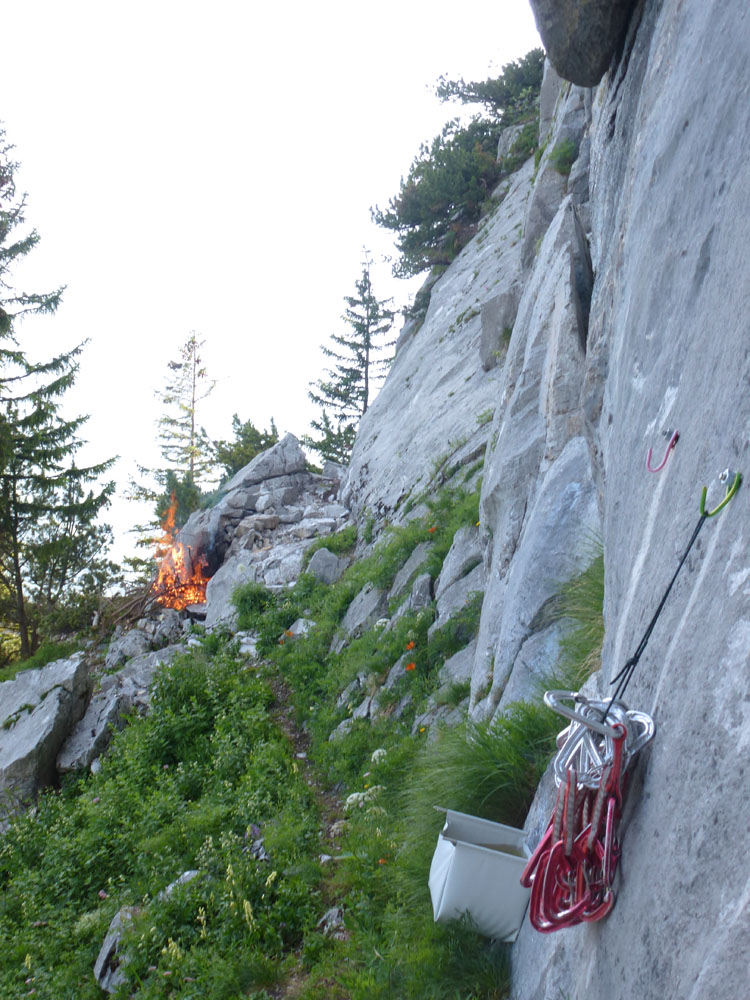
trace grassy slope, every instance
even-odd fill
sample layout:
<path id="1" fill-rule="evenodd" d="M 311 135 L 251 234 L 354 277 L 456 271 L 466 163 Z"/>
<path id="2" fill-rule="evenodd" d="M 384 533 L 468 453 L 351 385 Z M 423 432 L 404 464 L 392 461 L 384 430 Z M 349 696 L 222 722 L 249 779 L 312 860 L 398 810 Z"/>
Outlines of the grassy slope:
<path id="1" fill-rule="evenodd" d="M 19 817 L 0 847 L 0 996 L 82 1000 L 102 996 L 90 972 L 110 920 L 123 904 L 137 908 L 128 932 L 125 997 L 298 998 L 499 998 L 506 995 L 505 954 L 463 926 L 434 926 L 425 880 L 441 819 L 431 807 L 438 803 L 519 825 L 553 746 L 558 719 L 538 705 L 520 706 L 495 726 L 460 726 L 427 745 L 427 733 L 411 734 L 411 719 L 435 687 L 439 663 L 469 639 L 477 623 L 478 603 L 468 607 L 462 620 L 427 641 L 432 612 L 406 616 L 391 633 L 371 631 L 332 658 L 327 651 L 340 616 L 366 580 L 386 587 L 418 542 L 433 540 L 432 571 L 437 571 L 457 528 L 476 519 L 476 497 L 445 490 L 426 517 L 397 530 L 331 588 L 305 578 L 280 601 L 250 595 L 243 610 L 265 642 L 265 664 L 251 670 L 229 637 L 210 636 L 162 673 L 151 712 L 118 734 L 101 770 L 41 796 L 38 811 Z M 327 734 L 349 711 L 335 702 L 346 681 L 362 672 L 379 681 L 407 647 L 417 667 L 399 680 L 399 694 L 410 693 L 414 702 L 404 718 L 357 722 L 344 740 L 330 744 Z M 576 609 L 570 600 L 560 612 L 589 632 L 572 643 L 567 676 L 598 640 L 589 622 L 602 618 L 599 591 L 593 587 Z M 295 732 L 304 735 L 309 759 L 303 762 L 274 718 L 274 699 L 291 697 Z M 342 941 L 324 937 L 315 923 L 333 904 L 343 906 L 346 926 Z M 278 636 L 304 611 L 319 624 L 307 638 L 279 645 Z M 159 892 L 187 869 L 199 869 L 198 877 L 160 901 Z M 326 837 L 338 797 L 344 822 L 333 840 Z M 261 836 L 268 858 L 258 859 L 252 845 Z M 321 865 L 322 851 L 337 858 Z"/>

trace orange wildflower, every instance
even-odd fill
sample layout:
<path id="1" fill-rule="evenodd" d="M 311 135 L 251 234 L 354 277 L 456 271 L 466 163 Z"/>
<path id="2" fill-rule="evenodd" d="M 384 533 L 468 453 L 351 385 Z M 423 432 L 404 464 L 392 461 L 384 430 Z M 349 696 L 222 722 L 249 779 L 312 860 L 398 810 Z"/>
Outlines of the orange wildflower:
<path id="1" fill-rule="evenodd" d="M 387 864 L 387 859 L 381 858 L 377 861 L 379 865 L 383 865 Z"/>
<path id="2" fill-rule="evenodd" d="M 436 525 L 432 527 L 428 528 L 428 533 L 434 533 L 437 529 Z"/>
<path id="3" fill-rule="evenodd" d="M 405 670 L 408 671 L 412 671 L 416 669 L 416 663 L 412 661 L 412 662 L 407 663 L 405 666 Z"/>
<path id="4" fill-rule="evenodd" d="M 288 637 L 293 637 L 294 635 L 294 633 L 290 630 L 286 630 L 284 634 Z"/>
<path id="5" fill-rule="evenodd" d="M 411 640 L 406 644 L 405 649 L 408 651 L 414 649 L 416 644 L 415 641 Z"/>

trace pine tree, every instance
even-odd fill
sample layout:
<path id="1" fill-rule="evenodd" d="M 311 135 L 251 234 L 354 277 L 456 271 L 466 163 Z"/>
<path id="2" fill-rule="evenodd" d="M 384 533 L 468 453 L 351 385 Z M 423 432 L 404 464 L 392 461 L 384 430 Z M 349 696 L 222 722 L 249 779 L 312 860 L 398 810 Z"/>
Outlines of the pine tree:
<path id="1" fill-rule="evenodd" d="M 436 93 L 443 101 L 455 100 L 465 105 L 481 105 L 484 113 L 467 122 L 458 119 L 448 122 L 431 143 L 423 143 L 395 197 L 391 198 L 386 209 L 374 207 L 370 212 L 377 225 L 394 232 L 400 256 L 392 268 L 396 277 L 408 277 L 429 269 L 446 267 L 475 234 L 480 220 L 500 179 L 507 171 L 517 169 L 534 150 L 538 138 L 537 117 L 544 58 L 542 49 L 534 49 L 520 60 L 506 65 L 498 78 L 478 82 L 440 78 Z M 497 158 L 497 142 L 502 129 L 514 124 L 525 125 L 508 154 L 501 162 Z"/>
<path id="2" fill-rule="evenodd" d="M 395 313 L 388 307 L 390 300 L 379 301 L 373 293 L 370 275 L 370 260 L 366 254 L 362 267 L 361 277 L 355 284 L 356 294 L 345 298 L 346 308 L 341 320 L 350 328 L 346 334 L 331 335 L 332 347 L 322 346 L 323 353 L 335 362 L 334 367 L 325 371 L 328 377 L 311 384 L 310 399 L 320 405 L 322 411 L 320 419 L 311 421 L 311 427 L 321 435 L 318 440 L 306 435 L 305 443 L 320 453 L 323 458 L 345 463 L 349 459 L 359 421 L 367 410 L 375 386 L 385 375 L 384 370 L 392 359 L 376 357 L 388 345 L 382 340 L 391 329 Z"/>
<path id="3" fill-rule="evenodd" d="M 83 468 L 75 466 L 74 455 L 83 443 L 77 433 L 88 418 L 62 419 L 59 403 L 76 378 L 81 345 L 46 362 L 32 363 L 18 342 L 16 329 L 20 319 L 31 314 L 54 313 L 60 303 L 63 288 L 44 294 L 19 292 L 12 286 L 12 266 L 31 252 L 40 239 L 35 231 L 23 232 L 26 195 L 16 196 L 15 175 L 18 165 L 9 158 L 12 147 L 7 143 L 4 130 L 0 126 L 0 589 L 3 595 L 3 609 L 17 630 L 22 658 L 31 654 L 38 622 L 37 608 L 29 605 L 28 595 L 43 597 L 50 605 L 62 601 L 89 561 L 100 556 L 99 543 L 105 544 L 109 529 L 94 524 L 95 518 L 108 502 L 115 485 L 92 486 L 114 460 Z M 87 535 L 88 545 L 75 545 Z"/>
<path id="4" fill-rule="evenodd" d="M 216 464 L 222 466 L 224 470 L 223 481 L 227 480 L 246 465 L 261 452 L 276 444 L 279 439 L 278 430 L 272 417 L 270 430 L 258 430 L 251 421 L 241 422 L 238 415 L 234 414 L 232 418 L 232 428 L 234 435 L 234 441 L 216 441 L 213 446 L 213 451 Z"/>

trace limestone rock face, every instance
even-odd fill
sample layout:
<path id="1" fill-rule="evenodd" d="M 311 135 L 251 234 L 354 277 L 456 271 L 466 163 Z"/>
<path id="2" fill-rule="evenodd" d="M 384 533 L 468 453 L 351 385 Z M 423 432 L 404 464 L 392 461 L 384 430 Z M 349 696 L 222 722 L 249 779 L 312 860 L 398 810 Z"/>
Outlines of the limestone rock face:
<path id="1" fill-rule="evenodd" d="M 386 595 L 371 584 L 367 584 L 351 602 L 341 622 L 340 633 L 333 641 L 331 651 L 335 653 L 343 649 L 349 639 L 355 637 L 374 624 L 383 614 L 387 607 Z"/>
<path id="2" fill-rule="evenodd" d="M 636 0 L 530 0 L 539 33 L 551 62 L 560 76 L 581 86 L 592 87 L 598 83 L 606 71 L 624 34 L 628 20 L 636 4 Z"/>
<path id="3" fill-rule="evenodd" d="M 386 518 L 398 521 L 404 514 L 407 497 L 413 498 L 435 478 L 435 466 L 469 465 L 482 458 L 491 427 L 485 415 L 493 413 L 498 394 L 499 368 L 484 371 L 480 350 L 482 339 L 482 305 L 517 286 L 521 279 L 521 234 L 526 203 L 530 192 L 533 163 L 529 162 L 506 184 L 507 193 L 495 211 L 484 221 L 476 238 L 466 247 L 432 288 L 429 307 L 423 325 L 404 330 L 385 384 L 361 421 L 342 498 L 356 514 L 367 509 L 375 515 L 378 528 Z"/>
<path id="4" fill-rule="evenodd" d="M 83 716 L 66 736 L 57 758 L 57 770 L 61 773 L 88 768 L 109 746 L 113 731 L 123 726 L 125 715 L 135 708 L 141 712 L 146 711 L 150 704 L 150 689 L 158 668 L 170 663 L 174 656 L 184 648 L 179 643 L 156 651 L 142 654 L 133 658 L 118 673 L 105 675 L 89 703 Z"/>
<path id="5" fill-rule="evenodd" d="M 709 485 L 709 504 L 723 495 L 716 477 L 724 466 L 746 469 L 750 366 L 744 303 L 750 302 L 750 281 L 744 253 L 750 197 L 750 170 L 744 150 L 750 134 L 750 108 L 736 97 L 739 79 L 746 85 L 750 29 L 744 4 L 646 3 L 639 21 L 630 24 L 623 60 L 592 100 L 588 178 L 590 237 L 594 282 L 578 407 L 600 511 L 605 570 L 605 641 L 600 691 L 633 651 L 660 598 L 697 521 L 701 484 Z M 746 990 L 750 934 L 745 881 L 735 877 L 750 816 L 742 751 L 750 738 L 747 698 L 748 642 L 748 494 L 741 493 L 704 529 L 666 604 L 625 698 L 630 705 L 655 715 L 658 733 L 632 780 L 625 818 L 617 903 L 610 918 L 586 930 L 539 936 L 525 923 L 512 950 L 513 995 L 529 1000 L 558 996 L 730 998 Z M 555 637 L 540 630 L 522 645 L 501 700 L 521 691 Z M 680 441 L 663 472 L 653 476 L 644 469 L 648 447 L 661 448 L 666 426 L 679 428 Z M 554 804 L 554 790 L 547 780 L 541 785 L 527 828 L 538 839 Z"/>
<path id="6" fill-rule="evenodd" d="M 362 425 L 344 491 L 354 508 L 397 520 L 425 487 L 458 427 L 465 441 L 441 467 L 457 466 L 474 444 L 485 441 L 477 567 L 484 598 L 477 641 L 459 655 L 457 676 L 471 680 L 471 716 L 492 717 L 518 698 L 530 698 L 556 663 L 565 626 L 548 614 L 558 588 L 592 561 L 596 540 L 604 547 L 606 635 L 601 676 L 593 679 L 601 694 L 636 646 L 697 521 L 700 487 L 709 484 L 709 506 L 723 497 L 717 476 L 726 465 L 748 473 L 750 355 L 746 338 L 750 280 L 745 251 L 750 210 L 750 105 L 738 96 L 748 81 L 750 26 L 744 4 L 675 0 L 632 2 L 532 0 L 550 58 L 542 92 L 541 137 L 546 144 L 533 185 L 529 168 L 518 172 L 491 221 L 433 285 L 425 322 L 406 325 L 386 386 Z M 742 489 L 724 512 L 707 524 L 666 605 L 626 697 L 629 704 L 655 715 L 658 733 L 632 781 L 623 834 L 623 857 L 615 912 L 599 925 L 543 936 L 524 925 L 512 952 L 513 996 L 534 1000 L 563 996 L 733 998 L 746 992 L 749 931 L 743 852 L 750 815 L 743 753 L 750 741 L 746 684 L 750 643 L 748 537 L 750 495 Z M 644 469 L 647 449 L 661 447 L 666 426 L 679 428 L 681 438 L 664 471 L 654 477 Z M 554 805 L 554 783 L 546 776 L 527 825 L 534 846 Z M 497 346 L 498 316 L 505 301 L 515 309 L 509 344 Z M 416 723 L 418 729 L 461 712 L 436 700 Z M 492 417 L 481 432 L 469 430 L 471 404 Z M 469 369 L 468 341 L 478 346 L 481 376 Z M 435 584 L 438 607 L 467 576 L 445 587 Z"/>

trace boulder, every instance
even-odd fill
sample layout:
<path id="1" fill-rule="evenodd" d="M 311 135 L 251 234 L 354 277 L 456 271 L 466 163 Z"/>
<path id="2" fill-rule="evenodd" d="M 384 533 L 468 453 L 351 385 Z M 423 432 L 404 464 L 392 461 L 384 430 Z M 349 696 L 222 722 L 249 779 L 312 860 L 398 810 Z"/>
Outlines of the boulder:
<path id="1" fill-rule="evenodd" d="M 428 634 L 431 635 L 442 627 L 466 605 L 473 593 L 485 591 L 485 574 L 483 566 L 479 564 L 467 574 L 454 582 L 443 590 L 437 600 L 437 618 L 430 628 Z"/>
<path id="2" fill-rule="evenodd" d="M 625 33 L 630 16 L 637 0 L 537 0 L 530 0 L 537 27 L 550 61 L 560 76 L 580 86 L 595 87 L 604 75 Z"/>
<path id="3" fill-rule="evenodd" d="M 387 608 L 387 600 L 383 592 L 375 588 L 373 584 L 367 583 L 352 601 L 341 623 L 339 635 L 334 638 L 331 647 L 331 653 L 338 653 L 347 645 L 349 640 L 356 637 L 369 628 L 380 618 Z"/>
<path id="4" fill-rule="evenodd" d="M 236 588 L 248 582 L 255 582 L 257 578 L 256 566 L 251 557 L 251 553 L 243 551 L 225 561 L 208 582 L 206 593 L 206 615 L 205 622 L 206 628 L 211 629 L 220 624 L 237 625 L 237 612 L 232 602 L 232 596 Z"/>
<path id="5" fill-rule="evenodd" d="M 176 890 L 182 886 L 187 884 L 194 880 L 199 874 L 199 870 L 195 869 L 191 869 L 186 871 L 175 880 L 159 892 L 156 897 L 158 901 L 164 901 L 170 899 Z"/>
<path id="6" fill-rule="evenodd" d="M 243 655 L 255 658 L 257 654 L 257 647 L 258 637 L 256 632 L 240 631 L 235 633 L 235 638 L 240 642 L 239 652 Z"/>
<path id="7" fill-rule="evenodd" d="M 295 525 L 291 530 L 292 536 L 302 539 L 311 539 L 321 535 L 330 534 L 337 528 L 337 523 L 336 519 L 318 516 L 314 517 L 305 518 Z"/>
<path id="8" fill-rule="evenodd" d="M 108 993 L 114 993 L 120 985 L 127 981 L 120 966 L 126 963 L 127 957 L 120 954 L 120 945 L 126 924 L 132 921 L 133 917 L 139 912 L 139 908 L 127 906 L 120 909 L 113 918 L 109 926 L 108 931 L 100 950 L 94 966 L 94 976 L 101 989 Z"/>
<path id="9" fill-rule="evenodd" d="M 227 494 L 239 488 L 247 488 L 278 477 L 306 471 L 306 457 L 296 437 L 292 434 L 288 434 L 275 445 L 259 454 L 224 485 L 223 490 Z"/>
<path id="10" fill-rule="evenodd" d="M 307 568 L 308 572 L 320 582 L 330 585 L 336 582 L 341 576 L 348 563 L 347 559 L 341 559 L 325 547 L 316 551 L 311 558 Z"/>
<path id="11" fill-rule="evenodd" d="M 57 770 L 61 773 L 89 768 L 93 761 L 105 751 L 111 741 L 113 729 L 121 728 L 123 716 L 132 709 L 135 700 L 137 688 L 133 680 L 127 677 L 107 690 L 94 695 L 84 715 L 65 742 L 57 758 Z"/>
<path id="12" fill-rule="evenodd" d="M 465 706 L 439 705 L 435 704 L 434 700 L 431 700 L 426 709 L 415 718 L 411 731 L 413 735 L 427 730 L 430 742 L 437 737 L 436 724 L 441 723 L 447 727 L 455 726 L 465 718 L 466 712 Z"/>
<path id="13" fill-rule="evenodd" d="M 139 626 L 149 636 L 154 647 L 176 642 L 181 636 L 183 631 L 183 620 L 179 612 L 173 609 L 165 608 L 158 615 L 156 620 Z"/>
<path id="14" fill-rule="evenodd" d="M 315 622 L 309 619 L 303 618 L 299 618 L 282 634 L 281 639 L 293 640 L 307 635 L 314 626 Z"/>
<path id="15" fill-rule="evenodd" d="M 134 628 L 124 632 L 118 627 L 111 641 L 105 660 L 105 669 L 110 672 L 133 657 L 138 656 L 150 650 L 151 644 L 149 636 L 139 628 Z"/>
<path id="16" fill-rule="evenodd" d="M 430 606 L 433 601 L 433 580 L 429 574 L 425 573 L 418 576 L 415 580 L 408 598 L 400 605 L 393 615 L 389 624 L 391 628 L 404 615 L 422 610 Z"/>
<path id="17" fill-rule="evenodd" d="M 454 654 L 441 666 L 438 672 L 438 677 L 441 685 L 447 685 L 469 681 L 471 678 L 477 645 L 476 639 Z"/>
<path id="18" fill-rule="evenodd" d="M 483 547 L 481 541 L 478 527 L 472 526 L 463 526 L 456 531 L 449 551 L 446 556 L 436 583 L 435 594 L 439 606 L 445 592 L 474 569 L 482 563 Z"/>
<path id="19" fill-rule="evenodd" d="M 88 693 L 88 669 L 81 652 L 72 657 L 54 662 L 40 669 L 22 671 L 13 679 L 0 684 L 0 795 L 10 800 L 24 801 L 34 796 L 38 790 L 53 781 L 56 775 L 55 764 L 58 752 L 71 729 L 83 715 Z"/>
<path id="20" fill-rule="evenodd" d="M 407 560 L 398 572 L 395 577 L 388 595 L 389 601 L 399 597 L 415 575 L 425 562 L 430 552 L 430 543 L 423 542 L 416 546 Z"/>
<path id="21" fill-rule="evenodd" d="M 100 689 L 93 695 L 83 716 L 66 736 L 57 756 L 57 770 L 61 773 L 89 768 L 98 757 L 108 748 L 115 730 L 120 729 L 124 723 L 124 716 L 135 708 L 141 712 L 148 711 L 151 696 L 150 690 L 155 674 L 159 667 L 168 664 L 178 652 L 184 651 L 185 647 L 178 643 L 153 652 L 145 653 L 130 660 L 120 672 L 102 677 Z"/>
<path id="22" fill-rule="evenodd" d="M 347 468 L 340 464 L 336 463 L 331 460 L 325 460 L 322 470 L 322 474 L 324 478 L 338 483 L 342 481 L 346 476 Z"/>

